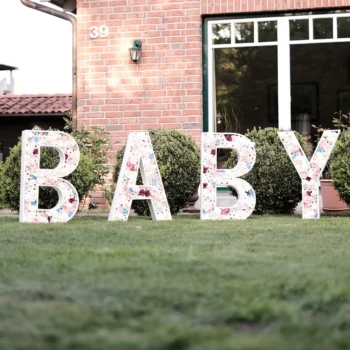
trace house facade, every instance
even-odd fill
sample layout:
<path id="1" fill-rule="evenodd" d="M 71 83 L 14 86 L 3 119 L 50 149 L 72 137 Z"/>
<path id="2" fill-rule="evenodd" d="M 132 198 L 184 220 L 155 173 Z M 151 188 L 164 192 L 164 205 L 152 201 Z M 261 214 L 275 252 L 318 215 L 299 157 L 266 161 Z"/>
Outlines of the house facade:
<path id="1" fill-rule="evenodd" d="M 228 131 L 245 132 L 247 128 L 272 126 L 287 130 L 291 128 L 310 134 L 310 124 L 327 124 L 337 110 L 349 108 L 350 74 L 350 6 L 350 0 L 280 0 L 219 1 L 197 0 L 188 1 L 164 0 L 121 0 L 109 1 L 77 0 L 77 13 L 78 124 L 105 126 L 112 136 L 114 143 L 111 155 L 123 145 L 129 132 L 147 130 L 154 128 L 171 128 L 180 130 L 194 138 L 198 142 L 201 131 Z M 129 49 L 137 38 L 142 44 L 142 58 L 136 63 L 130 59 Z"/>
<path id="2" fill-rule="evenodd" d="M 222 1 L 192 0 L 40 0 L 60 7 L 64 12 L 54 13 L 42 5 L 39 10 L 70 21 L 73 26 L 73 95 L 73 117 L 79 126 L 103 126 L 111 135 L 110 165 L 114 163 L 116 153 L 125 143 L 129 133 L 157 128 L 177 129 L 193 138 L 199 144 L 202 131 L 243 133 L 254 127 L 277 127 L 281 130 L 296 130 L 311 140 L 313 132 L 312 125 L 331 127 L 334 113 L 340 111 L 347 113 L 350 109 L 350 0 L 226 0 Z M 138 61 L 131 54 L 130 47 L 143 50 Z M 38 4 L 29 0 L 19 0 L 25 5 L 38 10 Z M 218 160 L 226 154 L 218 150 Z M 93 196 L 99 198 L 103 195 L 97 191 Z"/>
<path id="3" fill-rule="evenodd" d="M 144 131 L 156 128 L 168 128 L 180 130 L 198 142 L 202 131 L 231 132 L 243 133 L 254 127 L 277 127 L 282 130 L 296 130 L 311 138 L 313 133 L 312 125 L 332 126 L 332 119 L 335 112 L 350 112 L 350 0 L 230 0 L 220 1 L 196 0 L 40 0 L 63 8 L 63 12 L 54 13 L 46 7 L 30 0 L 21 0 L 25 5 L 71 21 L 74 29 L 73 92 L 73 115 L 78 125 L 104 126 L 112 136 L 111 164 L 118 149 L 124 144 L 129 133 L 135 131 Z M 133 46 L 143 51 L 140 60 L 135 60 L 129 49 Z"/>

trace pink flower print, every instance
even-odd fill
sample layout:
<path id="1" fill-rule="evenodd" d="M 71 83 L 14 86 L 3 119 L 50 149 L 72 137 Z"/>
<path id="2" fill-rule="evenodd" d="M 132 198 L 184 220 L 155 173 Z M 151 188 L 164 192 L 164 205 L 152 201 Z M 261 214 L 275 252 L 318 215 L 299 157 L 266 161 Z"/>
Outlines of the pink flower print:
<path id="1" fill-rule="evenodd" d="M 38 149 L 36 148 L 34 148 L 33 153 L 33 155 L 37 155 L 38 153 Z"/>
<path id="2" fill-rule="evenodd" d="M 129 163 L 128 161 L 127 166 L 130 170 L 131 171 L 136 171 L 136 169 L 135 165 L 130 162 Z"/>
<path id="3" fill-rule="evenodd" d="M 224 215 L 229 215 L 230 211 L 230 209 L 228 208 L 221 208 L 221 214 Z"/>
<path id="4" fill-rule="evenodd" d="M 207 183 L 203 183 L 203 188 L 206 189 L 208 184 Z"/>
<path id="5" fill-rule="evenodd" d="M 215 156 L 216 152 L 216 150 L 214 149 L 211 150 L 211 155 Z"/>
<path id="6" fill-rule="evenodd" d="M 210 193 L 215 192 L 216 192 L 216 187 L 210 186 L 209 185 L 208 189 Z"/>
<path id="7" fill-rule="evenodd" d="M 203 167 L 203 173 L 207 173 L 207 172 L 209 168 L 210 167 Z"/>
<path id="8" fill-rule="evenodd" d="M 56 183 L 56 182 L 53 178 L 49 177 L 48 179 L 47 177 L 47 184 L 50 185 L 55 185 Z"/>
<path id="9" fill-rule="evenodd" d="M 232 141 L 232 135 L 228 134 L 226 134 L 224 135 L 226 140 L 228 141 Z"/>
<path id="10" fill-rule="evenodd" d="M 69 201 L 69 203 L 74 203 L 75 202 L 75 198 L 70 198 Z"/>
<path id="11" fill-rule="evenodd" d="M 250 206 L 245 203 L 242 203 L 241 210 L 244 211 L 249 211 L 251 209 Z"/>
<path id="12" fill-rule="evenodd" d="M 312 202 L 312 198 L 311 196 L 308 196 L 304 197 L 304 208 L 307 208 L 311 206 Z"/>
<path id="13" fill-rule="evenodd" d="M 147 197 L 150 197 L 151 196 L 151 192 L 147 189 L 142 189 L 139 191 L 139 195 Z"/>

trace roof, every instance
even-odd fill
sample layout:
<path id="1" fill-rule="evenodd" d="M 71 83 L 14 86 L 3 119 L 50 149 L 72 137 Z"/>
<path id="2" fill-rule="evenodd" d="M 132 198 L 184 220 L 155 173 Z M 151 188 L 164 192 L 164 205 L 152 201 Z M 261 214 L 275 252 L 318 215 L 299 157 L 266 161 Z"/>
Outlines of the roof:
<path id="1" fill-rule="evenodd" d="M 0 71 L 5 71 L 10 70 L 10 71 L 19 69 L 17 67 L 11 66 L 4 64 L 0 64 Z"/>
<path id="2" fill-rule="evenodd" d="M 55 94 L 53 95 L 6 95 L 0 96 L 0 116 L 15 116 L 36 115 L 40 115 L 59 114 L 63 115 L 67 113 L 72 107 L 72 96 L 64 94 Z"/>

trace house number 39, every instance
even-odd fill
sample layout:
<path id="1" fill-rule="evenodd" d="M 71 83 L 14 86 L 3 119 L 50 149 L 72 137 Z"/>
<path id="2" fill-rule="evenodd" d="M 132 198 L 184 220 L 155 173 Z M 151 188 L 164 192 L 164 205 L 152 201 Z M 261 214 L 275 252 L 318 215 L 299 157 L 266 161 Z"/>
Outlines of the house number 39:
<path id="1" fill-rule="evenodd" d="M 92 39 L 94 39 L 99 37 L 104 38 L 102 37 L 107 37 L 107 36 L 109 32 L 109 28 L 106 26 L 104 25 L 99 27 L 95 26 L 90 27 L 90 34 L 89 34 Z"/>

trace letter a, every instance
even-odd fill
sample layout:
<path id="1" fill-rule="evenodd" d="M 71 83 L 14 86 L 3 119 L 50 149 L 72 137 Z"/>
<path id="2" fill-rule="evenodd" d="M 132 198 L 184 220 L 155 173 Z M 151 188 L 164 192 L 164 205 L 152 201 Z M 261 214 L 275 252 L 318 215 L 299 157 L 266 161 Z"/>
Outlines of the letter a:
<path id="1" fill-rule="evenodd" d="M 255 162 L 256 154 L 254 144 L 246 137 L 242 135 L 234 133 L 230 134 L 212 133 L 202 133 L 201 146 L 201 193 L 200 197 L 201 207 L 201 220 L 207 220 L 230 219 L 245 219 L 250 216 L 255 207 L 256 199 L 254 190 L 248 182 L 242 179 L 237 178 L 249 172 L 252 168 Z M 226 208 L 222 207 L 217 207 L 216 203 L 217 191 L 217 186 L 231 186 L 238 192 L 238 203 L 231 207 Z M 238 155 L 238 161 L 236 166 L 232 169 L 217 169 L 217 148 L 223 148 L 235 150 Z"/>
<path id="2" fill-rule="evenodd" d="M 39 223 L 64 223 L 71 219 L 75 214 L 78 208 L 79 200 L 77 192 L 73 185 L 61 178 L 68 175 L 74 171 L 79 163 L 80 153 L 77 143 L 71 136 L 62 132 L 52 131 L 38 131 L 24 130 L 22 134 L 21 182 L 20 195 L 20 222 Z M 39 189 L 42 186 L 54 188 L 58 193 L 59 199 L 58 203 L 54 208 L 48 209 L 38 209 Z M 40 169 L 40 159 L 41 147 L 49 147 L 54 148 L 58 151 L 60 160 L 58 166 L 54 169 Z"/>
<path id="3" fill-rule="evenodd" d="M 118 179 L 112 205 L 109 216 L 109 221 L 121 220 L 126 221 L 130 213 L 131 205 L 133 200 L 147 200 L 153 220 L 172 220 L 169 207 L 162 181 L 153 149 L 150 137 L 148 132 L 136 132 L 129 134 L 128 140 L 125 151 L 122 165 Z M 136 185 L 136 182 L 139 168 L 140 167 L 143 185 Z"/>
<path id="4" fill-rule="evenodd" d="M 327 130 L 323 132 L 322 136 L 310 161 L 308 161 L 303 150 L 300 145 L 293 131 L 277 132 L 290 158 L 302 181 L 302 215 L 303 219 L 319 219 L 320 215 L 319 206 L 319 180 L 339 136 L 341 130 Z"/>

